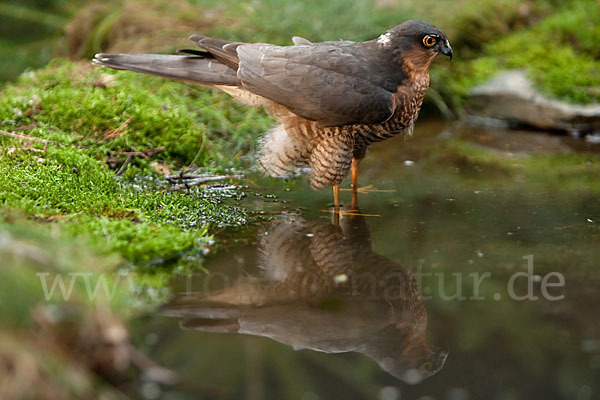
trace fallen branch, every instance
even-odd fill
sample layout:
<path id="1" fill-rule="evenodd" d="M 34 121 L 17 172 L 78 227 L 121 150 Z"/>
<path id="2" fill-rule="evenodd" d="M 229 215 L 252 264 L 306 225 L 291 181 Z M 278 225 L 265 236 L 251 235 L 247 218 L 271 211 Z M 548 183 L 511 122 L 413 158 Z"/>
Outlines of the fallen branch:
<path id="1" fill-rule="evenodd" d="M 218 181 L 228 179 L 241 179 L 244 175 L 205 175 L 200 177 L 192 178 L 182 178 L 178 176 L 176 178 L 166 177 L 167 180 L 173 183 L 174 181 L 179 183 L 172 186 L 172 189 L 177 190 L 191 187 L 204 184 L 204 183 Z"/>
<path id="2" fill-rule="evenodd" d="M 14 132 L 8 132 L 0 130 L 0 135 L 1 135 L 17 139 L 29 141 L 38 142 L 48 143 L 48 140 L 30 136 L 29 135 L 13 133 Z"/>
<path id="3" fill-rule="evenodd" d="M 188 180 L 204 178 L 209 178 L 221 176 L 231 177 L 235 177 L 238 178 L 243 176 L 241 175 L 225 175 L 203 174 L 187 174 L 179 173 L 181 174 L 177 174 L 165 176 L 165 179 L 169 180 L 169 181 Z"/>
<path id="4" fill-rule="evenodd" d="M 56 145 L 61 147 L 62 143 L 41 138 L 31 136 L 23 134 L 17 134 L 17 133 L 0 130 L 0 135 L 8 137 L 25 141 L 34 142 L 38 142 L 43 143 L 45 144 L 44 148 L 44 152 L 45 151 L 48 144 Z"/>
<path id="5" fill-rule="evenodd" d="M 133 160 L 134 156 L 130 155 L 129 155 L 114 176 L 120 176 L 125 170 L 128 164 Z"/>
<path id="6" fill-rule="evenodd" d="M 126 121 L 117 128 L 116 129 L 108 130 L 102 136 L 106 139 L 115 139 L 127 133 L 122 131 L 127 127 L 132 120 L 132 117 L 129 117 Z"/>
<path id="7" fill-rule="evenodd" d="M 34 152 L 38 153 L 45 154 L 46 150 L 46 146 L 45 145 L 44 149 L 40 149 L 29 147 L 17 147 L 9 148 L 7 152 L 8 155 L 11 155 L 17 151 L 21 150 Z"/>

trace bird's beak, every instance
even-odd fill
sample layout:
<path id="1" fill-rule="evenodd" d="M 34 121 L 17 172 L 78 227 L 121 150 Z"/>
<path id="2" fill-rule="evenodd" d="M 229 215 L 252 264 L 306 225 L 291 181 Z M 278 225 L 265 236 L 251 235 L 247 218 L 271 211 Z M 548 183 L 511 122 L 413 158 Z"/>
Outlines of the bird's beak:
<path id="1" fill-rule="evenodd" d="M 441 53 L 446 56 L 448 56 L 452 61 L 453 53 L 453 52 L 448 40 L 445 40 L 441 45 Z"/>

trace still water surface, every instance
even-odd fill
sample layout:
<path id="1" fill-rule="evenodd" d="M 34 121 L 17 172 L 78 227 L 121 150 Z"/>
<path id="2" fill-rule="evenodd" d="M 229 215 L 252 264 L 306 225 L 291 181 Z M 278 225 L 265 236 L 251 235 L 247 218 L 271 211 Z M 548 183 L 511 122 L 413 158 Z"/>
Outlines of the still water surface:
<path id="1" fill-rule="evenodd" d="M 598 147 L 580 140 L 537 133 L 512 132 L 425 121 L 417 125 L 415 140 L 407 143 L 395 139 L 374 147 L 361 166 L 359 181 L 363 188 L 355 205 L 348 190 L 341 193 L 344 205 L 340 219 L 333 218 L 329 208 L 330 192 L 312 192 L 302 180 L 290 182 L 251 178 L 243 206 L 257 211 L 256 223 L 242 231 L 222 232 L 225 247 L 204 264 L 209 272 L 173 280 L 175 298 L 155 315 L 141 319 L 134 330 L 137 342 L 159 363 L 178 372 L 184 379 L 174 388 L 140 387 L 142 396 L 175 399 L 201 398 L 246 399 L 576 399 L 600 399 L 600 228 L 600 204 L 594 191 L 586 182 L 562 183 L 561 178 L 537 178 L 534 172 L 515 173 L 495 161 L 486 160 L 485 153 L 518 167 L 523 157 L 534 154 L 544 162 L 545 155 L 584 153 L 597 160 Z M 439 145 L 447 140 L 482 150 L 483 157 L 453 157 Z"/>

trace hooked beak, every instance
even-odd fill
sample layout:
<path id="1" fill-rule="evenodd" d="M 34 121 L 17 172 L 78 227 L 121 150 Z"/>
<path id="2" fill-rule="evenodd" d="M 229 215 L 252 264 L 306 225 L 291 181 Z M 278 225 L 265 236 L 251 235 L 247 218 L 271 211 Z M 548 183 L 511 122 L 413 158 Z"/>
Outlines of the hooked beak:
<path id="1" fill-rule="evenodd" d="M 448 56 L 452 61 L 453 53 L 452 49 L 448 40 L 445 40 L 445 41 L 441 43 L 441 53 L 446 56 Z"/>

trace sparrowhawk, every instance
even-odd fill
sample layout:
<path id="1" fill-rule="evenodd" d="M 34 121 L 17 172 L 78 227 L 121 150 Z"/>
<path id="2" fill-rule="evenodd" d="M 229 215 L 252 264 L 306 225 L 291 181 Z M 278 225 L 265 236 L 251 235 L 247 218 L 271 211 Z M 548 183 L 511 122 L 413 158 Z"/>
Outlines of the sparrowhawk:
<path id="1" fill-rule="evenodd" d="M 260 165 L 270 175 L 281 176 L 307 166 L 311 168 L 310 183 L 315 190 L 333 185 L 335 206 L 338 205 L 339 185 L 351 169 L 355 190 L 358 166 L 369 145 L 399 134 L 410 135 L 430 81 L 428 68 L 439 53 L 452 57 L 452 49 L 446 35 L 438 28 L 423 21 L 409 20 L 390 29 L 375 39 L 363 42 L 333 41 L 314 43 L 299 37 L 293 37 L 293 46 L 280 46 L 262 43 L 230 42 L 194 34 L 189 38 L 203 50 L 179 50 L 180 55 L 134 54 L 97 54 L 93 63 L 116 69 L 128 70 L 201 84 L 226 92 L 244 104 L 263 107 L 278 123 L 260 140 Z"/>

